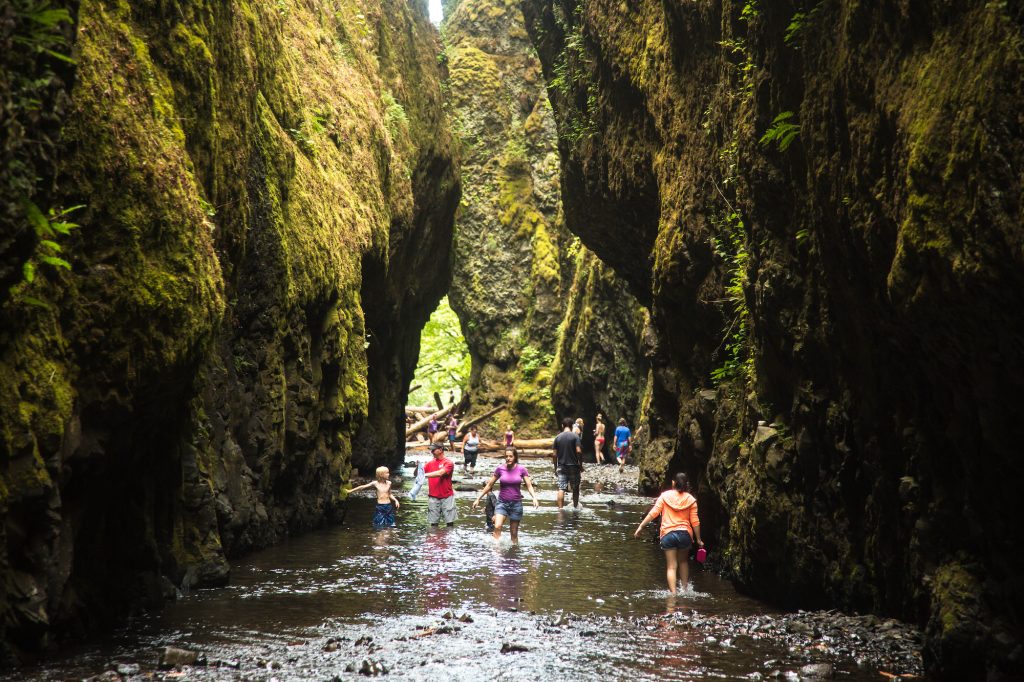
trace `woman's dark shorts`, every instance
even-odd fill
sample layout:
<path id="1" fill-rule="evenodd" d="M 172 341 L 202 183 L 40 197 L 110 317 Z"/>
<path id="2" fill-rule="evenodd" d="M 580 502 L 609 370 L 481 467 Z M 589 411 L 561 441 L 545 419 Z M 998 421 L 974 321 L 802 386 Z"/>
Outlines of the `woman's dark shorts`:
<path id="1" fill-rule="evenodd" d="M 495 514 L 504 516 L 511 521 L 520 521 L 523 516 L 523 504 L 522 500 L 510 501 L 503 501 L 499 500 L 495 508 Z"/>
<path id="2" fill-rule="evenodd" d="M 693 543 L 689 534 L 686 530 L 677 530 L 668 533 L 660 538 L 660 545 L 663 550 L 674 549 L 681 549 L 685 550 L 690 548 Z"/>
<path id="3" fill-rule="evenodd" d="M 464 465 L 468 467 L 475 467 L 476 463 L 477 463 L 478 453 L 476 450 L 472 451 L 466 450 L 464 453 Z"/>

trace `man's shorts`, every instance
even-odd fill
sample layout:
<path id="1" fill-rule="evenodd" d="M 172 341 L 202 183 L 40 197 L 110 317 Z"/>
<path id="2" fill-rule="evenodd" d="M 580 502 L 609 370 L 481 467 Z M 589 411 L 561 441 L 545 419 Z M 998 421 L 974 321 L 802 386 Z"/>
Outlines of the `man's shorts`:
<path id="1" fill-rule="evenodd" d="M 442 521 L 446 524 L 450 524 L 454 522 L 456 518 L 456 508 L 454 496 L 444 498 L 428 497 L 427 516 L 428 525 L 436 525 Z"/>
<path id="2" fill-rule="evenodd" d="M 523 504 L 522 500 L 508 501 L 499 500 L 495 507 L 495 514 L 504 516 L 511 521 L 520 521 L 523 516 Z"/>
<path id="3" fill-rule="evenodd" d="M 616 456 L 620 459 L 625 460 L 629 452 L 629 445 L 624 443 L 616 447 Z"/>
<path id="4" fill-rule="evenodd" d="M 689 533 L 685 530 L 676 530 L 668 533 L 661 537 L 660 545 L 663 550 L 674 549 L 680 549 L 684 550 L 689 549 L 692 543 Z"/>
<path id="5" fill-rule="evenodd" d="M 581 478 L 580 466 L 559 466 L 556 471 L 558 489 L 562 491 L 569 491 L 571 487 L 574 491 L 579 489 Z"/>

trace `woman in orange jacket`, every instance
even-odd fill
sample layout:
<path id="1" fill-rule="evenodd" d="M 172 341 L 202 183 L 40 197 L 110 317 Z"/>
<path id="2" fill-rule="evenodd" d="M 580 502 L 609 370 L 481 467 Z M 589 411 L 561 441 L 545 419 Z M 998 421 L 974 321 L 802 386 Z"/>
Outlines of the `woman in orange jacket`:
<path id="1" fill-rule="evenodd" d="M 636 529 L 634 536 L 639 537 L 642 529 L 656 517 L 661 514 L 660 543 L 666 557 L 666 576 L 669 590 L 672 594 L 676 594 L 677 578 L 681 580 L 685 591 L 688 581 L 688 566 L 689 550 L 695 538 L 697 546 L 703 547 L 704 543 L 700 538 L 700 524 L 695 497 L 689 491 L 689 481 L 685 473 L 677 473 L 673 481 L 673 489 L 663 493 Z"/>

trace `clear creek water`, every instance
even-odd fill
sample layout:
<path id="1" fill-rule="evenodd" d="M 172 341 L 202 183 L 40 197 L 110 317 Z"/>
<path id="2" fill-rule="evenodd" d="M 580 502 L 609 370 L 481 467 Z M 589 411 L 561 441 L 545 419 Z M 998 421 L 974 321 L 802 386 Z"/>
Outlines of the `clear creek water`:
<path id="1" fill-rule="evenodd" d="M 619 487 L 585 484 L 582 509 L 556 510 L 554 478 L 549 464 L 526 460 L 539 489 L 540 510 L 527 503 L 518 546 L 511 546 L 507 534 L 496 544 L 484 530 L 483 514 L 469 509 L 476 492 L 457 492 L 459 520 L 453 528 L 427 527 L 425 487 L 417 502 L 401 498 L 397 528 L 380 531 L 371 528 L 373 498 L 353 495 L 345 524 L 300 536 L 233 563 L 230 587 L 197 591 L 155 613 L 137 619 L 105 639 L 62 652 L 44 664 L 0 676 L 2 680 L 78 680 L 127 664 L 125 679 L 265 680 L 271 681 L 359 679 L 359 671 L 422 680 L 549 679 L 566 675 L 578 679 L 768 679 L 773 673 L 792 680 L 808 662 L 832 662 L 837 680 L 881 680 L 877 667 L 856 659 L 855 647 L 839 654 L 820 643 L 796 646 L 759 625 L 778 621 L 784 615 L 737 593 L 729 583 L 691 563 L 691 588 L 675 599 L 665 590 L 663 554 L 651 537 L 633 539 L 632 532 L 653 501 Z M 157 671 L 160 649 L 169 645 L 204 652 L 209 665 L 168 672 Z M 478 472 L 493 470 L 496 460 L 484 460 Z M 479 474 L 466 482 L 480 486 L 486 477 Z"/>

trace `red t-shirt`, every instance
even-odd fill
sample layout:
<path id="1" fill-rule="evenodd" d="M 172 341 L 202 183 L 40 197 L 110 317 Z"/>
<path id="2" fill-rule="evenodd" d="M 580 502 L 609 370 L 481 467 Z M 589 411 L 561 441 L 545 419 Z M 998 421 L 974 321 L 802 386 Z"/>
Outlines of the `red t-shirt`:
<path id="1" fill-rule="evenodd" d="M 428 496 L 438 498 L 446 498 L 454 495 L 452 484 L 452 475 L 454 470 L 454 466 L 453 462 L 445 457 L 439 459 L 433 459 L 426 463 L 424 467 L 425 474 L 437 471 L 443 468 L 447 472 L 439 477 L 431 477 L 426 479 L 428 483 Z"/>

